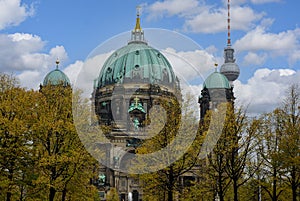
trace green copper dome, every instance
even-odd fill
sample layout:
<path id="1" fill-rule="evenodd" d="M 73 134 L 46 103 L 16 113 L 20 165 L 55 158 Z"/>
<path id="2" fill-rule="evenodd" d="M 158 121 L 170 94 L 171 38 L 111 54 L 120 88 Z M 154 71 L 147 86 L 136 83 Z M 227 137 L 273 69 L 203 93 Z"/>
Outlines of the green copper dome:
<path id="1" fill-rule="evenodd" d="M 105 86 L 117 83 L 119 84 L 128 83 L 143 83 L 156 84 L 171 85 L 175 86 L 176 82 L 176 78 L 171 66 L 169 62 L 163 54 L 156 49 L 153 48 L 148 45 L 144 38 L 144 32 L 141 28 L 140 23 L 139 12 L 136 21 L 136 25 L 134 29 L 131 34 L 131 39 L 127 45 L 115 51 L 105 62 L 100 72 L 99 76 L 95 79 L 94 88 L 101 88 Z"/>
<path id="2" fill-rule="evenodd" d="M 230 84 L 227 78 L 222 74 L 216 71 L 217 72 L 215 72 L 208 76 L 204 83 L 204 87 L 208 88 L 209 89 L 215 89 L 220 88 L 231 89 Z"/>
<path id="3" fill-rule="evenodd" d="M 137 79 L 151 84 L 158 83 L 175 83 L 175 76 L 171 66 L 167 59 L 157 50 L 149 46 L 145 43 L 141 42 L 132 42 L 127 45 L 114 52 L 106 61 L 103 66 L 99 76 L 95 87 L 102 87 L 106 85 L 117 83 L 124 83 L 124 80 L 130 81 L 131 80 L 133 81 Z"/>
<path id="4" fill-rule="evenodd" d="M 43 86 L 50 85 L 58 85 L 63 84 L 61 85 L 66 86 L 70 85 L 70 81 L 68 77 L 62 71 L 58 69 L 58 65 L 59 63 L 60 62 L 56 61 L 57 66 L 56 69 L 48 73 L 44 79 L 43 84 Z"/>

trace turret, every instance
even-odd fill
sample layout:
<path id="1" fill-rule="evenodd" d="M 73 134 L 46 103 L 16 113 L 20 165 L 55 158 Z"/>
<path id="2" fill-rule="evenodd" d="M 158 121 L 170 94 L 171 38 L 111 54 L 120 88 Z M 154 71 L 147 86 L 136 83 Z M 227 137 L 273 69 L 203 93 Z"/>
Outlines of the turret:
<path id="1" fill-rule="evenodd" d="M 206 79 L 203 85 L 203 89 L 201 91 L 201 95 L 198 102 L 200 105 L 200 116 L 201 120 L 203 120 L 208 110 L 212 110 L 217 108 L 219 104 L 228 102 L 233 103 L 234 98 L 230 84 L 230 83 L 226 76 L 219 72 L 218 73 L 217 64 L 215 64 L 215 72 L 211 73 Z"/>

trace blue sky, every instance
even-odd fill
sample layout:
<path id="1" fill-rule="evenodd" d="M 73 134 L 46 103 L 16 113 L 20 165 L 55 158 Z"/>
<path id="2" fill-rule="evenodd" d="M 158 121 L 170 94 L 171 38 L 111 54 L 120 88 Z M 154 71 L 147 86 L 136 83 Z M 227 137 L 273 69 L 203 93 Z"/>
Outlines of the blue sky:
<path id="1" fill-rule="evenodd" d="M 213 70 L 213 62 L 217 62 L 221 65 L 223 61 L 223 49 L 226 45 L 227 31 L 227 0 L 156 0 L 65 0 L 61 1 L 55 0 L 0 0 L 0 71 L 5 72 L 13 72 L 19 77 L 23 86 L 30 88 L 37 88 L 42 81 L 47 72 L 55 68 L 55 61 L 58 57 L 61 61 L 60 67 L 73 81 L 86 59 L 93 49 L 116 35 L 132 30 L 135 24 L 136 10 L 137 4 L 142 6 L 141 22 L 147 39 L 147 28 L 163 29 L 180 33 L 194 41 L 198 44 L 201 51 L 201 58 L 205 56 L 206 60 L 197 60 L 196 52 L 181 52 L 205 75 Z M 241 75 L 235 83 L 235 92 L 238 102 L 248 105 L 251 112 L 258 113 L 269 110 L 277 106 L 283 96 L 288 85 L 300 80 L 300 40 L 299 15 L 300 2 L 288 0 L 231 0 L 231 36 L 237 62 L 241 70 Z M 196 88 L 201 89 L 201 83 Z M 185 51 L 177 49 L 176 51 Z"/>

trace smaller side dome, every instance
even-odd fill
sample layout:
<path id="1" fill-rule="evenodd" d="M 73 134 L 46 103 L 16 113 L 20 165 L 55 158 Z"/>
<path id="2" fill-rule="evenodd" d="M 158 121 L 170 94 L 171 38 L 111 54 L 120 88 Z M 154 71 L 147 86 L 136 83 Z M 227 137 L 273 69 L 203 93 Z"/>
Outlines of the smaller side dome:
<path id="1" fill-rule="evenodd" d="M 230 84 L 227 78 L 222 74 L 216 71 L 217 72 L 215 72 L 208 76 L 204 83 L 204 87 L 203 85 L 204 89 L 205 87 L 209 89 L 231 89 Z"/>
<path id="2" fill-rule="evenodd" d="M 52 86 L 61 85 L 66 86 L 70 86 L 70 81 L 68 77 L 67 77 L 65 73 L 58 69 L 58 66 L 59 62 L 57 59 L 56 64 L 56 68 L 57 69 L 53 70 L 46 75 L 43 82 L 43 86 L 52 85 Z"/>

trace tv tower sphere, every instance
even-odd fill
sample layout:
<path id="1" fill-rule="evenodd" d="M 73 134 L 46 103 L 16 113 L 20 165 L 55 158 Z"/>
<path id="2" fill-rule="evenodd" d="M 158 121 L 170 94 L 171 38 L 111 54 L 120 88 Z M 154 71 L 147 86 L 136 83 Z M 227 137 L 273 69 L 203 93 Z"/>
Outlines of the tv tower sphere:
<path id="1" fill-rule="evenodd" d="M 225 63 L 221 66 L 220 70 L 220 74 L 221 73 L 226 76 L 228 80 L 232 82 L 236 80 L 239 76 L 240 75 L 240 71 L 239 67 L 235 62 L 235 60 L 233 56 L 234 50 L 234 49 L 229 46 L 230 47 L 225 48 L 224 54 L 225 59 Z"/>

